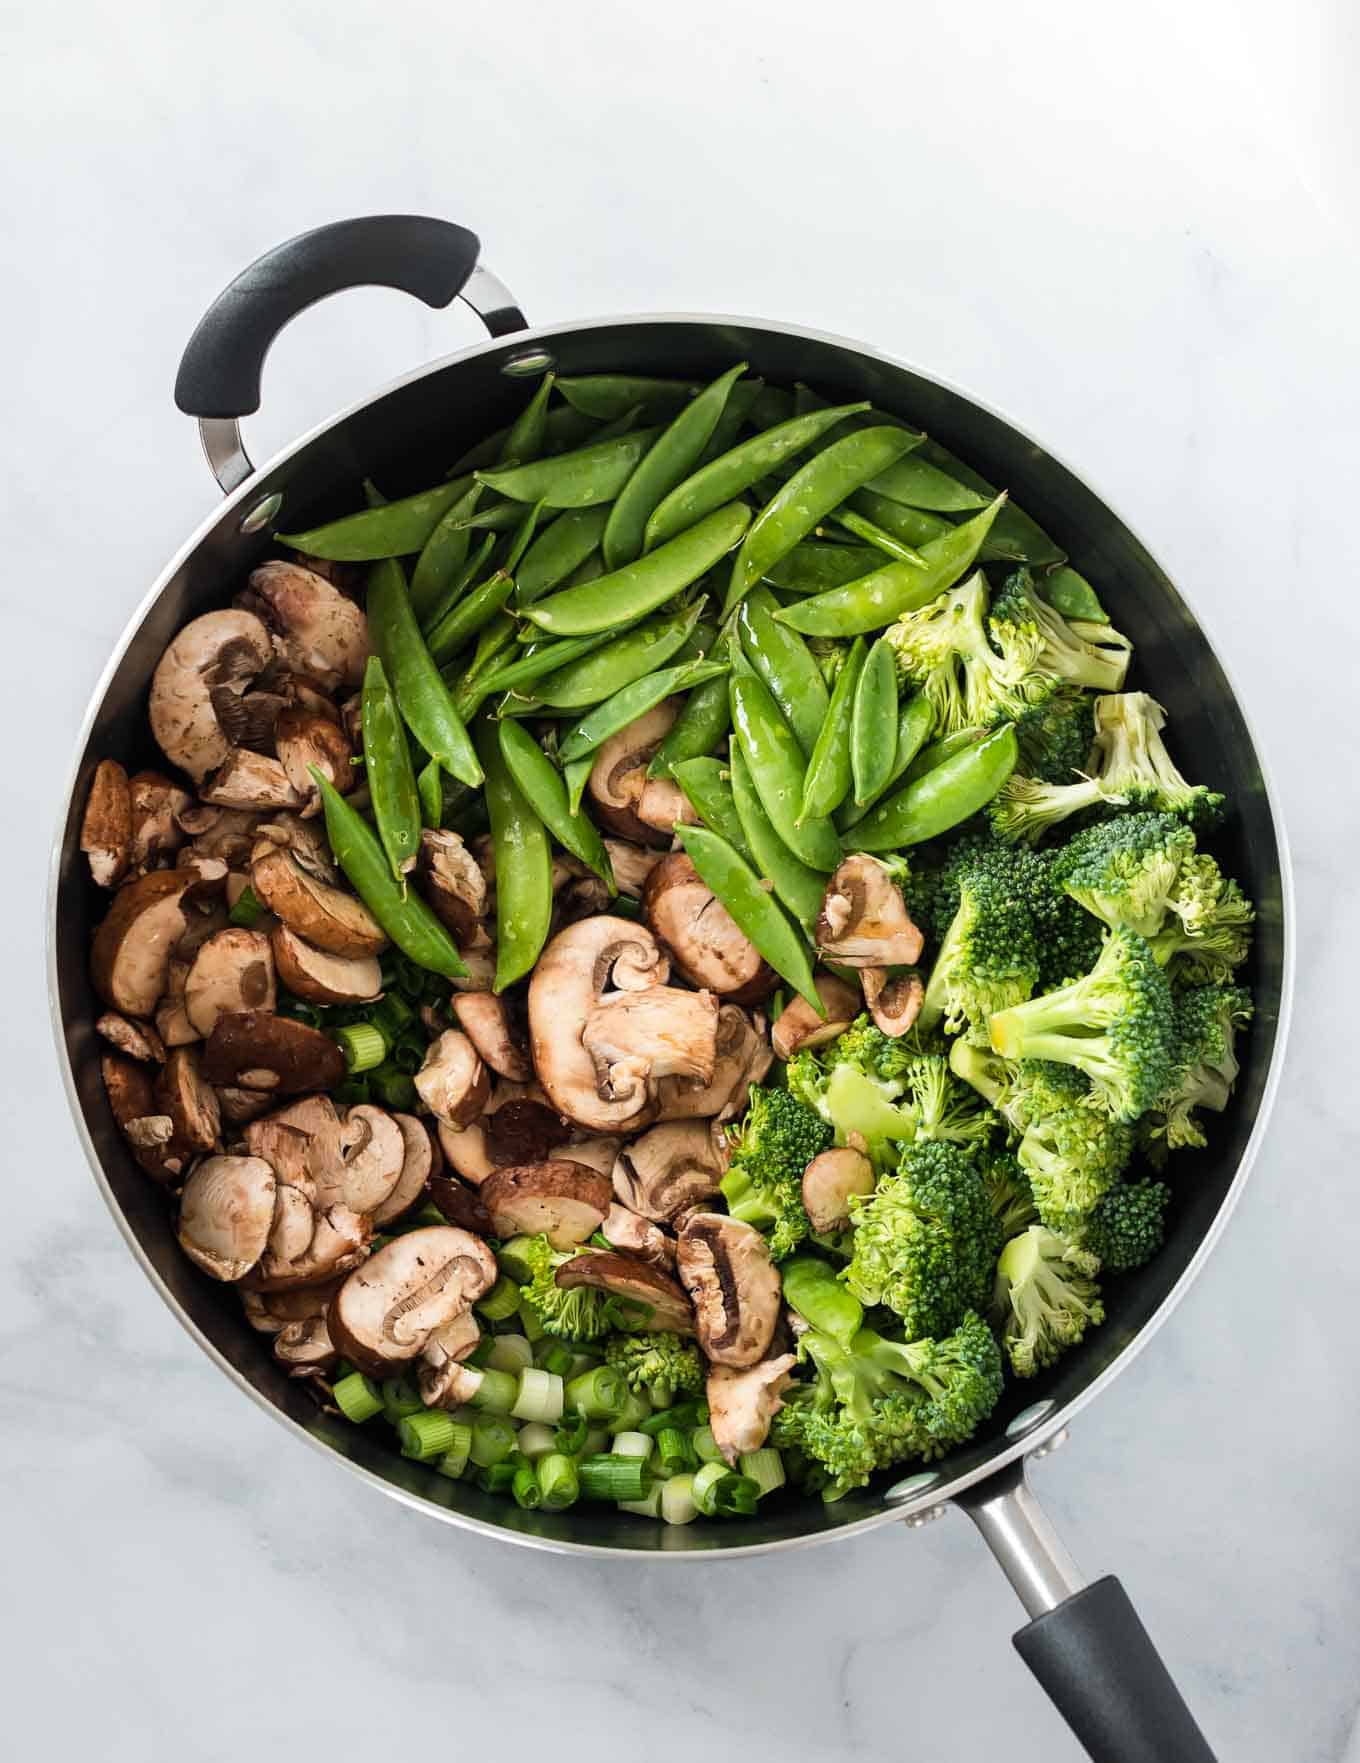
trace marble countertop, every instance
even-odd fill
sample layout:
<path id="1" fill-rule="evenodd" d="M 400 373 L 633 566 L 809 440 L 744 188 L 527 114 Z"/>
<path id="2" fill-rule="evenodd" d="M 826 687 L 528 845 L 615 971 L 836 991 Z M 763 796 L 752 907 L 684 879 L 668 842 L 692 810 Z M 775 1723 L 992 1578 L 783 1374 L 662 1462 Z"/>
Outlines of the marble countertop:
<path id="1" fill-rule="evenodd" d="M 66 1115 L 47 1032 L 41 957 L 42 862 L 82 705 L 131 606 L 214 498 L 191 431 L 169 400 L 178 352 L 209 296 L 261 249 L 309 225 L 360 211 L 426 211 L 469 223 L 534 320 L 663 308 L 757 313 L 867 338 L 985 396 L 1081 468 L 1147 538 L 1199 610 L 1245 697 L 1288 810 L 1300 902 L 1299 1012 L 1275 1125 L 1232 1230 L 1176 1318 L 1034 1478 L 1082 1565 L 1120 1572 L 1221 1753 L 1236 1763 L 1331 1763 L 1348 1755 L 1360 1662 L 1360 1537 L 1352 1454 L 1360 1444 L 1349 1352 L 1356 1243 L 1349 985 L 1360 947 L 1345 881 L 1360 849 L 1349 691 L 1360 624 L 1353 558 L 1357 399 L 1353 38 L 1338 1 L 1302 0 L 1284 25 L 1265 2 L 1091 6 L 730 4 L 464 9 L 428 3 L 125 0 L 117 9 L 29 7 L 5 22 L 14 77 L 4 115 L 7 381 L 0 451 L 8 543 L 7 820 L 0 940 L 18 992 L 3 1025 L 11 1123 L 0 1305 L 0 1636 L 12 1753 L 127 1763 L 278 1763 L 359 1753 L 363 1740 L 470 1756 L 546 1740 L 557 1758 L 911 1758 L 913 1763 L 1052 1763 L 1078 1754 L 1007 1644 L 1021 1612 L 970 1527 L 956 1514 L 926 1529 L 700 1571 L 546 1558 L 436 1529 L 308 1456 L 231 1389 L 171 1321 L 126 1252 L 95 1192 Z M 371 290 L 309 314 L 275 349 L 250 440 L 257 456 L 410 364 L 475 339 L 474 321 Z"/>

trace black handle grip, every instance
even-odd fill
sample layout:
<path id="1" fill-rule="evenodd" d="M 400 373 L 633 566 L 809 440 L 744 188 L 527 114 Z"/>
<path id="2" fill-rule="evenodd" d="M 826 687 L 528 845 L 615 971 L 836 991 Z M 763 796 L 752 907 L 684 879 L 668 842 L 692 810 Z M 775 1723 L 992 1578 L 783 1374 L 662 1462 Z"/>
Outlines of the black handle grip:
<path id="1" fill-rule="evenodd" d="M 1215 1763 L 1214 1756 L 1117 1578 L 1110 1575 L 1089 1585 L 1015 1634 L 1014 1646 L 1095 1763 Z"/>
<path id="2" fill-rule="evenodd" d="M 308 307 L 331 294 L 358 286 L 381 285 L 407 292 L 435 308 L 447 306 L 459 293 L 476 266 L 480 240 L 467 229 L 439 219 L 420 216 L 386 215 L 343 220 L 302 234 L 264 254 L 232 281 L 209 307 L 185 349 L 176 379 L 175 402 L 182 412 L 200 418 L 237 418 L 259 409 L 261 371 L 268 350 L 281 328 Z"/>

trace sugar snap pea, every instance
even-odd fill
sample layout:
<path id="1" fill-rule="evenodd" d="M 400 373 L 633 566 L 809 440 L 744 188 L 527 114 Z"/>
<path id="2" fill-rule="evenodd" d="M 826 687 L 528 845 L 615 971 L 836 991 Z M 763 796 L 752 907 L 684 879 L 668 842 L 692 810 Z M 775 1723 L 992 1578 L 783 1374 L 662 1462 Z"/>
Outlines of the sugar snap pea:
<path id="1" fill-rule="evenodd" d="M 881 629 L 907 611 L 926 604 L 956 581 L 975 561 L 987 533 L 1005 498 L 1000 496 L 989 507 L 943 537 L 931 541 L 922 549 L 928 565 L 925 569 L 905 562 L 891 563 L 865 577 L 784 608 L 776 616 L 777 620 L 807 634 L 842 637 Z"/>
<path id="2" fill-rule="evenodd" d="M 420 621 L 422 631 L 427 635 L 459 601 L 470 583 L 480 580 L 497 542 L 497 535 L 487 532 L 472 550 L 429 612 L 422 615 Z"/>
<path id="3" fill-rule="evenodd" d="M 806 763 L 800 746 L 763 681 L 750 668 L 735 666 L 730 677 L 732 723 L 761 802 L 781 839 L 800 860 L 811 867 L 828 873 L 835 869 L 843 854 L 830 820 L 812 817 L 799 823 Z"/>
<path id="4" fill-rule="evenodd" d="M 862 670 L 866 649 L 863 637 L 856 637 L 832 688 L 829 707 L 808 762 L 799 819 L 832 815 L 845 798 L 851 784 L 851 753 L 850 740 L 855 700 L 855 690 Z"/>
<path id="5" fill-rule="evenodd" d="M 918 451 L 904 457 L 865 486 L 872 491 L 918 509 L 946 512 L 966 513 L 986 505 L 992 495 L 969 486 L 931 462 Z"/>
<path id="6" fill-rule="evenodd" d="M 845 418 L 847 414 L 868 409 L 868 404 L 850 404 L 794 418 L 747 440 L 686 478 L 657 506 L 647 524 L 646 543 L 649 549 L 678 533 L 714 509 L 744 493 L 769 473 L 796 455 Z"/>
<path id="7" fill-rule="evenodd" d="M 552 901 L 550 841 L 543 820 L 531 809 L 505 761 L 496 727 L 482 720 L 476 728 L 477 749 L 486 778 L 485 798 L 490 820 L 496 880 L 497 957 L 493 990 L 498 993 L 531 970 L 546 940 L 550 926 Z"/>
<path id="8" fill-rule="evenodd" d="M 510 773 L 526 801 L 561 845 L 584 863 L 605 882 L 611 894 L 617 892 L 607 851 L 599 833 L 588 817 L 570 812 L 567 787 L 560 772 L 529 733 L 517 722 L 503 719 L 497 726 L 501 753 Z"/>
<path id="9" fill-rule="evenodd" d="M 371 509 L 387 505 L 390 500 L 371 478 L 365 477 L 360 484 L 366 506 Z"/>
<path id="10" fill-rule="evenodd" d="M 610 512 L 607 503 L 565 510 L 537 535 L 522 560 L 516 578 L 516 604 L 524 607 L 561 584 L 599 545 Z"/>
<path id="11" fill-rule="evenodd" d="M 420 841 L 421 805 L 405 727 L 381 660 L 375 653 L 367 660 L 361 696 L 361 718 L 365 772 L 380 840 L 394 876 L 400 883 L 414 863 Z"/>
<path id="12" fill-rule="evenodd" d="M 613 504 L 601 543 L 606 568 L 614 571 L 636 558 L 644 549 L 643 536 L 650 517 L 659 503 L 689 475 L 715 427 L 735 383 L 747 367 L 743 361 L 721 375 L 681 409 L 637 465 Z M 716 506 L 733 499 L 725 495 Z"/>
<path id="13" fill-rule="evenodd" d="M 620 570 L 600 576 L 596 580 L 565 589 L 526 608 L 526 617 L 534 623 L 556 635 L 581 635 L 635 621 L 700 578 L 739 541 L 750 523 L 750 511 L 742 503 L 733 503 L 714 512 L 682 534 Z"/>
<path id="14" fill-rule="evenodd" d="M 575 724 L 561 744 L 560 750 L 564 763 L 580 759 L 593 752 L 608 739 L 668 697 L 726 673 L 728 664 L 720 660 L 698 660 L 663 669 L 636 680 L 593 708 Z"/>
<path id="15" fill-rule="evenodd" d="M 542 502 L 553 508 L 581 507 L 613 501 L 660 431 L 656 428 L 635 429 L 607 440 L 593 442 L 577 450 L 544 458 L 521 466 L 508 466 L 477 472 L 478 481 L 516 502 Z"/>
<path id="16" fill-rule="evenodd" d="M 580 814 L 581 803 L 585 788 L 594 765 L 595 756 L 593 752 L 579 759 L 566 763 L 563 768 L 563 776 L 567 787 L 570 812 L 574 815 Z"/>
<path id="17" fill-rule="evenodd" d="M 675 762 L 671 775 L 703 823 L 726 840 L 745 857 L 749 855 L 734 800 L 729 773 L 720 760 L 712 757 L 697 757 Z"/>
<path id="18" fill-rule="evenodd" d="M 321 795 L 327 836 L 338 865 L 389 939 L 418 966 L 450 978 L 465 978 L 468 970 L 446 928 L 417 893 L 395 880 L 379 839 L 367 822 L 333 787 L 315 765 L 309 769 Z"/>
<path id="19" fill-rule="evenodd" d="M 577 710 L 596 705 L 639 678 L 656 671 L 680 651 L 699 620 L 702 604 L 702 600 L 683 610 L 665 612 L 647 620 L 540 682 L 537 695 L 542 703 L 554 709 Z"/>
<path id="20" fill-rule="evenodd" d="M 736 924 L 770 966 L 811 1004 L 821 1018 L 826 1011 L 815 988 L 807 943 L 775 899 L 766 891 L 759 877 L 734 847 L 706 827 L 678 825 L 675 833 L 702 880 L 727 910 Z"/>
<path id="21" fill-rule="evenodd" d="M 910 780 L 913 774 L 912 765 L 934 727 L 934 712 L 924 693 L 919 692 L 899 706 L 898 721 L 892 770 L 879 790 L 859 806 L 852 798 L 844 801 L 834 817 L 834 824 L 843 837 L 848 829 L 858 823 L 881 796 L 885 794 L 901 779 Z"/>
<path id="22" fill-rule="evenodd" d="M 513 618 L 502 611 L 483 627 L 479 634 L 470 666 L 470 674 L 480 676 L 488 672 L 515 642 L 517 626 Z"/>
<path id="23" fill-rule="evenodd" d="M 1072 567 L 1064 565 L 1054 569 L 1039 579 L 1037 586 L 1040 596 L 1070 621 L 1110 624 L 1109 617 L 1090 583 Z"/>
<path id="24" fill-rule="evenodd" d="M 564 405 L 549 410 L 545 420 L 544 453 L 555 453 L 578 447 L 596 435 L 600 425 L 588 415 L 568 406 Z M 450 476 L 492 466 L 497 462 L 513 424 L 509 424 L 496 430 L 467 449 L 454 464 Z"/>
<path id="25" fill-rule="evenodd" d="M 465 475 L 413 496 L 375 506 L 301 533 L 278 535 L 280 542 L 301 553 L 332 561 L 372 561 L 419 553 L 447 511 L 470 489 L 473 479 Z"/>
<path id="26" fill-rule="evenodd" d="M 416 784 L 420 807 L 420 818 L 422 826 L 432 829 L 439 829 L 442 823 L 443 805 L 443 783 L 441 770 L 437 761 L 432 759 L 421 769 Z"/>
<path id="27" fill-rule="evenodd" d="M 1008 501 L 994 524 L 982 553 L 982 561 L 1018 561 L 1040 566 L 1066 562 L 1066 554 L 1028 514 Z M 989 482 L 936 442 L 930 439 L 921 448 L 922 457 L 956 477 L 967 486 L 990 497 L 997 494 Z"/>
<path id="28" fill-rule="evenodd" d="M 904 431 L 885 424 L 851 433 L 835 441 L 804 464 L 763 507 L 750 528 L 734 561 L 724 612 L 730 611 L 757 580 L 815 528 L 821 519 L 869 479 L 906 452 L 915 439 Z"/>
<path id="29" fill-rule="evenodd" d="M 893 771 L 896 753 L 898 706 L 894 650 L 882 637 L 870 648 L 857 684 L 851 730 L 851 765 L 856 805 L 866 806 L 881 793 Z"/>
<path id="30" fill-rule="evenodd" d="M 847 836 L 848 843 L 857 850 L 876 852 L 900 850 L 946 832 L 983 808 L 1004 784 L 1018 761 L 1018 743 L 1014 726 L 1006 723 L 977 743 L 957 753 L 875 806 Z"/>
<path id="31" fill-rule="evenodd" d="M 496 570 L 493 574 L 459 600 L 429 631 L 426 639 L 430 653 L 438 663 L 447 662 L 469 640 L 497 615 L 507 602 L 513 590 L 513 578 L 503 570 Z"/>
<path id="32" fill-rule="evenodd" d="M 678 380 L 607 374 L 561 377 L 557 382 L 557 389 L 573 408 L 601 421 L 611 421 L 637 405 L 643 408 L 650 422 L 668 421 L 699 392 L 697 385 Z"/>
<path id="33" fill-rule="evenodd" d="M 889 556 L 921 566 L 925 563 L 921 553 L 916 547 L 905 543 L 887 530 L 851 508 L 843 507 L 829 517 L 830 521 Z"/>
<path id="34" fill-rule="evenodd" d="M 769 589 L 758 583 L 750 592 L 738 611 L 737 626 L 746 656 L 760 676 L 795 735 L 805 756 L 810 759 L 828 712 L 829 693 L 821 672 L 801 636 L 773 619 L 779 605 Z"/>
<path id="35" fill-rule="evenodd" d="M 581 561 L 566 580 L 565 587 L 570 588 L 578 587 L 597 580 L 605 573 L 601 551 L 597 547 Z"/>
<path id="36" fill-rule="evenodd" d="M 945 536 L 954 529 L 950 520 L 934 512 L 913 508 L 876 493 L 866 487 L 849 499 L 847 507 L 870 521 L 879 529 L 903 544 L 918 550 L 933 539 Z"/>
<path id="37" fill-rule="evenodd" d="M 764 809 L 738 742 L 733 742 L 730 760 L 731 790 L 745 845 L 759 874 L 767 878 L 774 891 L 811 936 L 825 893 L 828 877 L 801 861 L 780 838 Z"/>
<path id="38" fill-rule="evenodd" d="M 552 372 L 546 372 L 525 408 L 510 426 L 501 449 L 500 460 L 506 463 L 526 464 L 537 460 L 544 452 L 547 435 L 547 412 L 555 377 Z"/>
<path id="39" fill-rule="evenodd" d="M 780 591 L 808 595 L 822 592 L 860 578 L 881 566 L 882 556 L 876 547 L 811 539 L 803 541 L 765 575 L 764 580 Z"/>
<path id="40" fill-rule="evenodd" d="M 506 573 L 514 577 L 519 566 L 530 545 L 542 514 L 544 504 L 540 501 L 532 505 L 523 514 L 510 539 L 505 560 L 502 566 Z"/>
<path id="41" fill-rule="evenodd" d="M 546 640 L 530 645 L 495 668 L 487 677 L 485 683 L 488 693 L 518 689 L 547 676 L 602 647 L 613 639 L 609 631 L 582 638 Z"/>
<path id="42" fill-rule="evenodd" d="M 524 516 L 524 506 L 515 500 L 503 500 L 475 512 L 467 518 L 464 524 L 471 530 L 504 534 L 518 527 Z"/>
<path id="43" fill-rule="evenodd" d="M 385 668 L 405 722 L 430 757 L 437 759 L 443 769 L 467 784 L 477 785 L 483 778 L 473 747 L 447 688 L 419 630 L 411 608 L 401 565 L 388 559 L 373 565 L 368 578 L 367 611 L 370 639 Z"/>
<path id="44" fill-rule="evenodd" d="M 691 690 L 678 718 L 661 742 L 649 767 L 648 775 L 652 777 L 673 776 L 676 764 L 711 754 L 730 728 L 730 709 L 728 688 L 725 676 L 718 676 Z"/>
<path id="45" fill-rule="evenodd" d="M 981 726 L 953 731 L 923 746 L 903 774 L 906 782 L 912 783 L 953 756 L 977 745 L 988 736 L 989 731 Z"/>
<path id="46" fill-rule="evenodd" d="M 467 522 L 474 512 L 482 487 L 474 483 L 464 496 L 455 501 L 436 526 L 420 552 L 412 572 L 409 592 L 413 611 L 422 624 L 433 613 L 450 589 L 467 561 L 472 532 Z"/>
<path id="47" fill-rule="evenodd" d="M 759 376 L 741 380 L 734 385 L 711 436 L 697 462 L 697 468 L 701 468 L 728 451 L 733 447 L 741 430 L 750 418 L 758 399 L 764 391 L 764 381 Z"/>

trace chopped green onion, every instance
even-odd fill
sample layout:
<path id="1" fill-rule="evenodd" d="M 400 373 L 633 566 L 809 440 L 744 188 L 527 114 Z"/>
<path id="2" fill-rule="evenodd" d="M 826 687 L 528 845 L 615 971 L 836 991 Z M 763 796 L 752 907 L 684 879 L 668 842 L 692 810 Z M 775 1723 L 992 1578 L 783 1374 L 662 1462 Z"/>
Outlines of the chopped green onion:
<path id="1" fill-rule="evenodd" d="M 558 1425 L 555 1431 L 555 1451 L 570 1456 L 575 1456 L 582 1452 L 588 1435 L 592 1429 L 584 1416 L 576 1416 Z"/>
<path id="2" fill-rule="evenodd" d="M 495 1345 L 495 1335 L 483 1335 L 472 1350 L 464 1356 L 462 1363 L 477 1369 L 485 1369 L 488 1364 Z"/>
<path id="3" fill-rule="evenodd" d="M 625 1431 L 614 1434 L 611 1451 L 616 1455 L 634 1457 L 644 1460 L 650 1458 L 654 1441 L 647 1435 L 637 1431 Z"/>
<path id="4" fill-rule="evenodd" d="M 698 1515 L 698 1508 L 695 1503 L 693 1489 L 694 1478 L 692 1474 L 682 1473 L 670 1477 L 660 1486 L 660 1515 L 668 1525 L 683 1525 L 689 1523 Z"/>
<path id="5" fill-rule="evenodd" d="M 753 1452 L 740 1454 L 739 1466 L 742 1476 L 754 1482 L 758 1490 L 757 1499 L 785 1485 L 786 1478 L 780 1452 L 774 1447 L 766 1447 Z"/>
<path id="6" fill-rule="evenodd" d="M 515 1470 L 511 1486 L 512 1494 L 517 1505 L 526 1510 L 536 1510 L 542 1503 L 542 1493 L 536 1469 L 532 1464 L 526 1463 Z"/>
<path id="7" fill-rule="evenodd" d="M 390 1061 L 401 1073 L 413 1077 L 423 1066 L 428 1049 L 428 1038 L 422 1026 L 405 1030 L 391 1049 Z"/>
<path id="8" fill-rule="evenodd" d="M 528 1366 L 532 1364 L 533 1350 L 527 1338 L 520 1334 L 506 1333 L 492 1337 L 490 1351 L 484 1363 L 491 1368 L 509 1373 L 516 1377 Z"/>
<path id="9" fill-rule="evenodd" d="M 503 1461 L 516 1446 L 516 1429 L 508 1420 L 498 1416 L 479 1416 L 471 1428 L 470 1461 L 479 1468 L 487 1468 Z"/>
<path id="10" fill-rule="evenodd" d="M 472 1427 L 466 1423 L 455 1421 L 454 1441 L 448 1450 L 432 1466 L 437 1473 L 455 1479 L 461 1477 L 468 1464 L 472 1441 Z"/>
<path id="11" fill-rule="evenodd" d="M 578 1347 L 573 1350 L 571 1364 L 569 1370 L 561 1374 L 569 1380 L 579 1376 L 592 1369 L 601 1362 L 599 1355 L 590 1353 Z"/>
<path id="12" fill-rule="evenodd" d="M 228 913 L 228 920 L 231 925 L 240 928 L 252 928 L 266 909 L 251 886 L 247 884 Z"/>
<path id="13" fill-rule="evenodd" d="M 688 1429 L 705 1424 L 708 1419 L 707 1405 L 698 1399 L 691 1399 L 654 1414 L 640 1423 L 639 1430 L 655 1435 L 665 1428 Z"/>
<path id="14" fill-rule="evenodd" d="M 425 1410 L 405 1417 L 398 1423 L 397 1434 L 403 1456 L 423 1462 L 442 1457 L 453 1447 L 457 1437 L 457 1424 L 448 1413 L 437 1410 Z"/>
<path id="15" fill-rule="evenodd" d="M 541 1318 L 528 1302 L 521 1302 L 519 1310 L 519 1318 L 521 1330 L 530 1341 L 534 1342 L 543 1337 L 545 1332 Z"/>
<path id="16" fill-rule="evenodd" d="M 475 1302 L 475 1306 L 489 1321 L 502 1321 L 514 1316 L 519 1307 L 519 1288 L 514 1281 L 502 1273 L 488 1292 Z"/>
<path id="17" fill-rule="evenodd" d="M 688 1435 L 677 1427 L 664 1426 L 655 1435 L 658 1461 L 662 1470 L 671 1475 L 690 1470 L 697 1466 L 697 1457 L 691 1447 Z"/>
<path id="18" fill-rule="evenodd" d="M 692 1496 L 699 1511 L 706 1516 L 717 1516 L 715 1489 L 720 1482 L 733 1473 L 721 1459 L 706 1459 L 692 1478 Z"/>
<path id="19" fill-rule="evenodd" d="M 369 1080 L 370 1088 L 380 1105 L 389 1109 L 407 1111 L 416 1105 L 417 1094 L 411 1076 L 401 1070 L 390 1061 L 386 1061 L 371 1073 Z"/>
<path id="20" fill-rule="evenodd" d="M 535 1460 L 556 1450 L 556 1436 L 553 1428 L 541 1422 L 531 1422 L 521 1427 L 518 1436 L 518 1448 L 527 1459 Z"/>
<path id="21" fill-rule="evenodd" d="M 755 1512 L 758 1493 L 757 1484 L 749 1478 L 734 1472 L 720 1461 L 706 1461 L 693 1477 L 693 1496 L 699 1511 L 709 1517 L 749 1515 Z"/>
<path id="22" fill-rule="evenodd" d="M 532 1347 L 534 1364 L 563 1378 L 572 1373 L 575 1365 L 575 1354 L 559 1340 L 545 1334 Z"/>
<path id="23" fill-rule="evenodd" d="M 337 1381 L 332 1387 L 333 1399 L 345 1418 L 355 1424 L 361 1424 L 381 1412 L 384 1406 L 382 1394 L 379 1388 L 371 1379 L 356 1371 Z"/>
<path id="24" fill-rule="evenodd" d="M 617 1502 L 618 1510 L 653 1519 L 660 1517 L 662 1488 L 660 1483 L 655 1483 L 641 1499 L 634 1501 L 630 1500 Z"/>
<path id="25" fill-rule="evenodd" d="M 518 1392 L 518 1379 L 514 1374 L 498 1369 L 488 1368 L 481 1371 L 478 1385 L 475 1391 L 469 1398 L 470 1406 L 496 1414 L 509 1414 L 515 1406 Z"/>
<path id="26" fill-rule="evenodd" d="M 406 1416 L 420 1411 L 425 1407 L 417 1386 L 410 1380 L 403 1377 L 384 1380 L 381 1386 L 382 1401 L 385 1414 L 394 1425 Z"/>
<path id="27" fill-rule="evenodd" d="M 540 1459 L 536 1468 L 544 1508 L 551 1511 L 559 1511 L 571 1506 L 579 1496 L 579 1483 L 575 1464 L 569 1456 L 558 1453 L 552 1453 Z"/>
<path id="28" fill-rule="evenodd" d="M 711 1429 L 706 1425 L 695 1430 L 691 1435 L 691 1445 L 701 1462 L 707 1464 L 722 1460 L 722 1454 L 717 1446 Z"/>
<path id="29" fill-rule="evenodd" d="M 515 1467 L 506 1461 L 499 1461 L 491 1465 L 481 1468 L 475 1479 L 481 1488 L 490 1493 L 501 1493 L 512 1487 L 517 1472 Z"/>
<path id="30" fill-rule="evenodd" d="M 587 1430 L 579 1455 L 583 1456 L 592 1456 L 608 1452 L 611 1436 L 603 1426 L 591 1426 Z"/>
<path id="31" fill-rule="evenodd" d="M 500 1271 L 521 1286 L 532 1278 L 533 1269 L 528 1258 L 528 1246 L 534 1239 L 522 1234 L 509 1238 L 502 1242 L 496 1256 Z"/>
<path id="32" fill-rule="evenodd" d="M 562 1418 L 564 1403 L 564 1385 L 561 1377 L 540 1368 L 526 1366 L 520 1373 L 516 1399 L 510 1411 L 519 1420 L 555 1423 Z"/>
<path id="33" fill-rule="evenodd" d="M 411 1229 L 446 1226 L 447 1221 L 442 1213 L 431 1203 L 426 1203 L 417 1211 L 406 1215 L 393 1227 L 397 1234 L 402 1234 Z"/>
<path id="34" fill-rule="evenodd" d="M 381 1032 L 369 1022 L 353 1024 L 336 1030 L 333 1037 L 344 1054 L 346 1069 L 351 1075 L 358 1075 L 380 1066 L 386 1058 L 386 1043 Z"/>
<path id="35" fill-rule="evenodd" d="M 384 1036 L 389 1042 L 394 1042 L 406 1026 L 415 1020 L 415 1012 L 410 1003 L 398 993 L 387 993 L 369 1010 L 369 1020 Z"/>
<path id="36" fill-rule="evenodd" d="M 641 1458 L 604 1453 L 583 1458 L 577 1467 L 582 1495 L 587 1498 L 614 1502 L 643 1500 L 652 1482 L 645 1463 Z"/>
<path id="37" fill-rule="evenodd" d="M 601 1365 L 571 1380 L 565 1389 L 565 1401 L 567 1409 L 593 1420 L 609 1420 L 621 1411 L 629 1394 L 622 1379 L 614 1369 L 607 1365 Z"/>
<path id="38" fill-rule="evenodd" d="M 631 1390 L 626 1390 L 622 1408 L 609 1420 L 610 1430 L 614 1432 L 640 1430 L 641 1422 L 650 1417 L 652 1411 L 651 1406 L 645 1397 Z"/>

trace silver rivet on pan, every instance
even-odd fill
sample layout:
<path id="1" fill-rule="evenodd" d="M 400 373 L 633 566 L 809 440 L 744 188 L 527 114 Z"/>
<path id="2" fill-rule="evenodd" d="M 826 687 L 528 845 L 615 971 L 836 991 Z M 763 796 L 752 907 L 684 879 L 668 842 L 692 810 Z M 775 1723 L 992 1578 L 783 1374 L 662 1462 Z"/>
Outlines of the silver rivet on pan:
<path id="1" fill-rule="evenodd" d="M 1006 1428 L 1006 1437 L 1014 1439 L 1021 1436 L 1034 1428 L 1051 1412 L 1055 1405 L 1054 1399 L 1049 1398 L 1034 1403 L 1017 1414 Z"/>
<path id="2" fill-rule="evenodd" d="M 884 1499 L 895 1503 L 911 1499 L 935 1486 L 941 1480 L 941 1473 L 936 1470 L 919 1472 L 896 1483 L 885 1492 Z"/>
<path id="3" fill-rule="evenodd" d="M 1060 1449 L 1068 1442 L 1070 1435 L 1068 1428 L 1062 1427 L 1049 1438 L 1036 1447 L 1030 1455 L 1034 1461 L 1045 1457 Z"/>
<path id="4" fill-rule="evenodd" d="M 932 1522 L 945 1516 L 948 1508 L 945 1504 L 937 1504 L 909 1514 L 902 1521 L 907 1528 L 914 1529 L 919 1529 Z"/>
<path id="5" fill-rule="evenodd" d="M 530 349 L 518 353 L 507 358 L 501 367 L 501 373 L 509 377 L 530 377 L 545 373 L 555 365 L 555 356 L 545 349 Z"/>
<path id="6" fill-rule="evenodd" d="M 259 531 L 271 522 L 281 509 L 284 499 L 282 493 L 276 492 L 265 497 L 251 507 L 249 511 L 241 518 L 239 530 L 244 534 L 252 534 Z"/>

